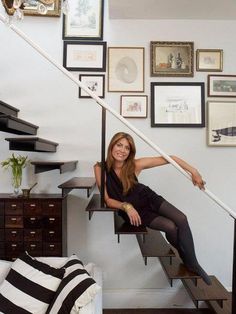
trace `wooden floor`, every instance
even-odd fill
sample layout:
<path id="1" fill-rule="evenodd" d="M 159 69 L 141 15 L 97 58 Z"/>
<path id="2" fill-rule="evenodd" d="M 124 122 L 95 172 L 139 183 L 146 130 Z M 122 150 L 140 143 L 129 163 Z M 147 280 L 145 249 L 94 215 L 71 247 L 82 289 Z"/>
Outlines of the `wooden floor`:
<path id="1" fill-rule="evenodd" d="M 104 309 L 103 312 L 103 314 L 211 314 L 215 313 L 215 312 L 209 309 Z"/>

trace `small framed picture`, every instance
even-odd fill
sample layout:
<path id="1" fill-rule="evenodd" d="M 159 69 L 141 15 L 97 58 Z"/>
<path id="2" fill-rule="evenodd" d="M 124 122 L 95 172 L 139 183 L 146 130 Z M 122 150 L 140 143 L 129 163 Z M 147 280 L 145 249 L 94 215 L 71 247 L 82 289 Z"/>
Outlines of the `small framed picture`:
<path id="1" fill-rule="evenodd" d="M 22 4 L 20 8 L 23 10 L 24 15 L 31 16 L 35 16 L 56 17 L 60 17 L 61 13 L 61 0 L 46 0 L 42 1 L 22 1 Z M 9 15 L 13 15 L 15 11 L 14 7 L 13 6 L 13 0 L 2 0 L 3 5 Z"/>
<path id="2" fill-rule="evenodd" d="M 102 98 L 106 97 L 105 96 L 105 76 L 104 74 L 98 75 L 100 74 L 80 74 L 79 76 L 79 80 L 84 84 L 99 97 Z M 80 88 L 79 89 L 79 98 L 91 98 L 87 93 Z"/>
<path id="3" fill-rule="evenodd" d="M 144 47 L 109 47 L 108 50 L 108 92 L 144 92 Z"/>
<path id="4" fill-rule="evenodd" d="M 205 127 L 205 104 L 204 87 L 204 83 L 174 82 L 151 82 L 151 127 Z"/>
<path id="5" fill-rule="evenodd" d="M 219 49 L 197 49 L 196 54 L 196 70 L 199 71 L 205 71 L 218 72 L 222 72 L 223 68 L 223 50 Z"/>
<path id="6" fill-rule="evenodd" d="M 155 76 L 170 77 L 168 76 L 177 77 L 193 77 L 193 62 L 194 46 L 193 42 L 175 42 L 155 41 L 151 41 L 151 47 L 150 45 L 151 53 L 151 76 Z"/>
<path id="7" fill-rule="evenodd" d="M 84 0 L 82 1 L 68 0 L 70 9 L 67 15 L 63 15 L 63 39 L 72 40 L 103 40 L 103 26 L 104 4 L 104 0 Z"/>
<path id="8" fill-rule="evenodd" d="M 128 118 L 146 118 L 147 116 L 147 102 L 148 98 L 147 95 L 121 95 L 120 102 L 120 113 L 123 117 Z"/>
<path id="9" fill-rule="evenodd" d="M 208 75 L 208 96 L 211 97 L 236 97 L 236 75 Z"/>
<path id="10" fill-rule="evenodd" d="M 236 102 L 218 101 L 208 101 L 207 106 L 208 104 L 208 145 L 217 147 L 220 146 L 236 146 Z"/>
<path id="11" fill-rule="evenodd" d="M 89 71 L 106 72 L 106 42 L 90 42 L 68 41 L 64 41 L 63 61 L 63 65 L 67 70 L 74 71 Z"/>

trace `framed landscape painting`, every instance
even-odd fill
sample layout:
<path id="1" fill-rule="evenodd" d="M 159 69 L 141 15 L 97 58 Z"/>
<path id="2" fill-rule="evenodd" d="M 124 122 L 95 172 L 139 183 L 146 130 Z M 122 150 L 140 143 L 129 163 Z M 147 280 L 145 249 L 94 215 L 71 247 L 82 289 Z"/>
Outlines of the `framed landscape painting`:
<path id="1" fill-rule="evenodd" d="M 175 42 L 155 41 L 151 41 L 150 46 L 150 50 L 151 54 L 150 58 L 151 62 L 151 76 L 161 76 L 166 77 L 171 76 L 174 77 L 183 76 L 193 77 L 193 64 L 194 46 L 193 42 Z"/>
<path id="2" fill-rule="evenodd" d="M 220 146 L 236 146 L 236 102 L 218 101 L 209 101 L 208 104 L 208 145 L 217 147 Z"/>
<path id="3" fill-rule="evenodd" d="M 104 0 L 69 0 L 69 11 L 67 15 L 63 15 L 63 39 L 72 40 L 103 40 L 103 26 L 104 4 Z"/>
<path id="4" fill-rule="evenodd" d="M 236 75 L 208 75 L 208 96 L 211 97 L 236 97 Z"/>
<path id="5" fill-rule="evenodd" d="M 205 104 L 204 87 L 204 83 L 166 82 L 151 82 L 151 127 L 205 127 Z"/>

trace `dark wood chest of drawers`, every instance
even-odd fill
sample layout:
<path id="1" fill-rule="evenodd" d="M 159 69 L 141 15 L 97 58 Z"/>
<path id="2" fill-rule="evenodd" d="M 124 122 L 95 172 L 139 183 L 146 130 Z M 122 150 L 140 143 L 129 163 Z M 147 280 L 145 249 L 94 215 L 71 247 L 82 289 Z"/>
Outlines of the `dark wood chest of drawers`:
<path id="1" fill-rule="evenodd" d="M 26 251 L 33 256 L 66 256 L 67 254 L 67 199 L 58 194 L 33 194 L 28 198 L 14 198 L 7 194 L 0 194 L 0 259 L 13 260 L 17 258 L 22 252 Z"/>

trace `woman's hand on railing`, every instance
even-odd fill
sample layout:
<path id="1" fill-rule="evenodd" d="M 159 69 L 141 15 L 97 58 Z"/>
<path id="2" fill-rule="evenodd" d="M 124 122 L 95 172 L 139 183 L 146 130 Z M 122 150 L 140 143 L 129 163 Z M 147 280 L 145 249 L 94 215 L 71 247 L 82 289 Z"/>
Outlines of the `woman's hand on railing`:
<path id="1" fill-rule="evenodd" d="M 192 179 L 192 181 L 194 185 L 199 187 L 199 189 L 203 190 L 205 189 L 205 185 L 206 183 L 203 179 L 199 172 L 195 169 L 194 172 L 191 173 Z"/>

